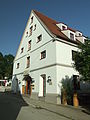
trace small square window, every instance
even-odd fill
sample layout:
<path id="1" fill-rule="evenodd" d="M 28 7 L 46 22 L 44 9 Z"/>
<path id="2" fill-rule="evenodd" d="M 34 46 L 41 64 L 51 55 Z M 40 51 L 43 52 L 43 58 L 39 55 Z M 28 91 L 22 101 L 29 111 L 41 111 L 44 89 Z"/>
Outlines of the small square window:
<path id="1" fill-rule="evenodd" d="M 36 23 L 34 26 L 34 32 L 36 29 Z"/>
<path id="2" fill-rule="evenodd" d="M 62 26 L 62 30 L 66 30 L 66 27 L 64 26 Z"/>
<path id="3" fill-rule="evenodd" d="M 45 50 L 41 52 L 41 59 L 42 59 L 46 58 L 46 50 Z"/>
<path id="4" fill-rule="evenodd" d="M 75 59 L 75 55 L 78 53 L 76 51 L 72 50 L 72 59 L 74 62 Z"/>
<path id="5" fill-rule="evenodd" d="M 37 43 L 41 41 L 42 39 L 42 35 L 39 35 L 37 38 Z"/>
<path id="6" fill-rule="evenodd" d="M 16 69 L 17 68 L 18 69 L 20 65 L 20 63 L 17 63 Z"/>
<path id="7" fill-rule="evenodd" d="M 73 40 L 74 40 L 74 34 L 70 33 L 70 39 Z"/>
<path id="8" fill-rule="evenodd" d="M 31 67 L 30 66 L 30 57 L 31 56 L 27 57 L 27 68 Z"/>
<path id="9" fill-rule="evenodd" d="M 32 40 L 28 41 L 28 51 L 31 50 L 31 41 Z"/>
<path id="10" fill-rule="evenodd" d="M 28 35 L 28 30 L 26 33 L 26 38 Z"/>
<path id="11" fill-rule="evenodd" d="M 33 26 L 31 26 L 30 29 L 30 37 L 32 34 Z"/>
<path id="12" fill-rule="evenodd" d="M 33 22 L 33 15 L 31 18 L 31 25 Z"/>
<path id="13" fill-rule="evenodd" d="M 80 32 L 79 35 L 80 36 L 82 36 Z"/>
<path id="14" fill-rule="evenodd" d="M 21 53 L 23 53 L 24 49 L 24 47 L 21 48 Z"/>

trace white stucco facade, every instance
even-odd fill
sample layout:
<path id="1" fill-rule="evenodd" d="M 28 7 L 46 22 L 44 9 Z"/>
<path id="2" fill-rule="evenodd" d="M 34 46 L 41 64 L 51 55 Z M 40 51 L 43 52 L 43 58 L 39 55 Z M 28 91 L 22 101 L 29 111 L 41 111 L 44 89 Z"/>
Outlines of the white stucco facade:
<path id="1" fill-rule="evenodd" d="M 41 75 L 42 77 L 43 73 L 46 77 L 45 82 L 46 82 L 45 87 L 46 91 L 45 95 L 46 99 L 47 100 L 51 98 L 52 99 L 54 95 L 54 99 L 57 99 L 57 95 L 61 95 L 61 87 L 59 84 L 62 79 L 65 78 L 66 75 L 70 77 L 74 75 L 78 75 L 79 73 L 74 69 L 72 65 L 73 65 L 72 54 L 72 50 L 77 51 L 78 49 L 76 44 L 68 42 L 67 40 L 66 43 L 63 39 L 55 38 L 46 27 L 42 22 L 35 14 L 33 11 L 32 11 L 27 24 L 19 47 L 14 61 L 13 73 L 12 84 L 12 90 L 15 92 L 19 90 L 22 95 L 22 86 L 25 85 L 25 81 L 23 81 L 24 75 L 29 74 L 34 81 L 33 86 L 34 84 L 34 89 L 32 89 L 32 97 L 43 97 L 43 84 Z M 41 59 L 41 53 L 42 51 L 46 51 L 46 55 L 44 59 Z M 30 67 L 27 68 L 27 57 L 30 57 Z M 42 35 L 42 39 L 41 41 L 37 43 L 37 37 L 40 35 Z M 28 41 L 30 41 L 31 39 L 31 50 L 28 50 Z M 32 27 L 33 25 L 32 35 L 29 34 L 31 25 Z M 47 82 L 49 77 L 50 77 L 51 81 L 49 82 Z M 33 16 L 33 23 L 31 23 L 31 19 Z M 21 48 L 23 48 L 23 53 L 21 53 Z M 17 68 L 17 64 L 19 63 L 19 68 Z M 36 24 L 36 28 L 34 31 L 34 27 Z M 26 35 L 26 32 L 28 32 L 28 35 Z"/>

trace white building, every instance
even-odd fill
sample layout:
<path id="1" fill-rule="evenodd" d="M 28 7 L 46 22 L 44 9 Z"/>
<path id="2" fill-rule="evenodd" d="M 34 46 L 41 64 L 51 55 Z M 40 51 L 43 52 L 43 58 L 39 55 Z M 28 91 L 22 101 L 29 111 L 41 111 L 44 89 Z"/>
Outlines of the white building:
<path id="1" fill-rule="evenodd" d="M 67 26 L 66 24 L 57 22 L 38 12 L 34 10 L 32 10 L 29 18 L 19 46 L 14 62 L 13 72 L 12 85 L 12 90 L 15 92 L 20 91 L 21 94 L 30 94 L 32 98 L 39 99 L 37 98 L 41 98 L 46 101 L 53 102 L 57 103 L 60 102 L 61 89 L 61 85 L 60 83 L 63 78 L 65 78 L 66 75 L 70 77 L 74 75 L 79 75 L 79 74 L 73 67 L 73 53 L 78 50 L 77 45 L 79 42 L 84 42 L 85 38 L 82 34 L 81 32 L 72 29 Z M 59 96 L 59 101 L 58 99 Z"/>

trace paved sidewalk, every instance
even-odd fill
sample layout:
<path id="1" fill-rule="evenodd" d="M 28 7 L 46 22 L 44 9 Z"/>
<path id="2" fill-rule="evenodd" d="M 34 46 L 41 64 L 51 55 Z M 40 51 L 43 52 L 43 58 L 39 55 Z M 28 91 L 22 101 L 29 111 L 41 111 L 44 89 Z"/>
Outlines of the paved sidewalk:
<path id="1" fill-rule="evenodd" d="M 23 96 L 23 98 L 29 105 L 38 109 L 42 109 L 46 110 L 50 112 L 52 112 L 64 117 L 69 119 L 72 120 L 90 120 L 90 112 L 85 110 L 86 109 L 79 108 L 75 108 L 72 106 L 57 105 L 56 104 L 48 103 L 41 101 L 37 101 L 39 100 L 32 99 L 29 97 Z"/>
<path id="2" fill-rule="evenodd" d="M 5 86 L 0 86 L 0 92 L 5 92 Z"/>

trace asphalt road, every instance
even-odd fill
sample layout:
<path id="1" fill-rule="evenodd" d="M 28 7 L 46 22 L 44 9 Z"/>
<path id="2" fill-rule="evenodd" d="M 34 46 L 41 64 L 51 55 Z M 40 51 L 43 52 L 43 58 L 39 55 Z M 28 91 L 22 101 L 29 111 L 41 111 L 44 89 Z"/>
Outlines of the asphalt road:
<path id="1" fill-rule="evenodd" d="M 69 120 L 69 119 L 54 113 L 48 111 L 44 109 L 39 109 L 29 105 L 23 100 L 22 96 L 10 93 L 11 92 L 0 92 L 0 120 Z"/>

